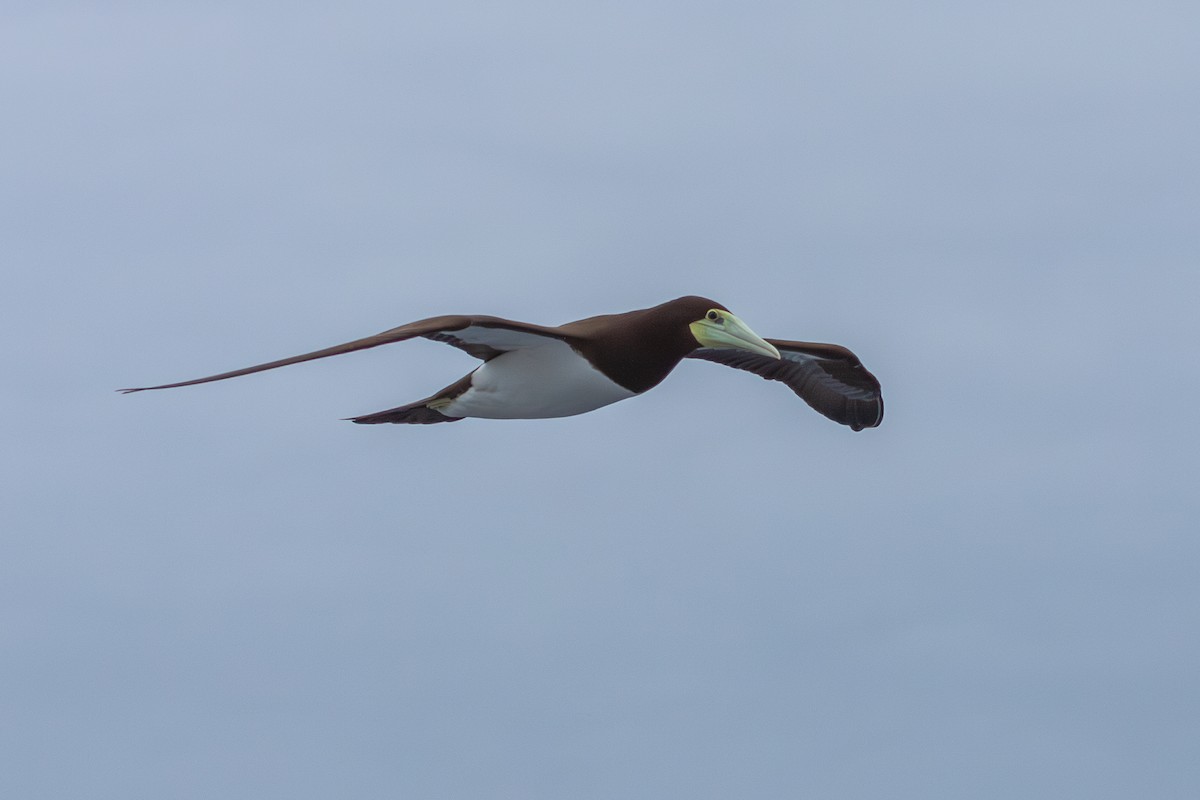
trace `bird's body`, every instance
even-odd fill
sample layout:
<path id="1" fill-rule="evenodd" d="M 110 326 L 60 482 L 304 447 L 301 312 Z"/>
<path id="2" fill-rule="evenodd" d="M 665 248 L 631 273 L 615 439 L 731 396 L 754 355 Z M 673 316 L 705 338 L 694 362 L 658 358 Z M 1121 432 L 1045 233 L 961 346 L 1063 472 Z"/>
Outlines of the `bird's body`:
<path id="1" fill-rule="evenodd" d="M 470 374 L 470 387 L 457 397 L 431 401 L 430 406 L 446 416 L 460 418 L 471 417 L 495 419 L 532 419 L 570 416 L 588 412 L 612 403 L 635 396 L 635 392 L 621 386 L 593 367 L 562 341 L 549 339 L 544 343 L 503 353 L 486 362 Z"/>
<path id="2" fill-rule="evenodd" d="M 588 318 L 553 328 L 487 316 L 446 316 L 427 319 L 326 349 L 195 380 L 144 388 L 161 389 L 214 381 L 418 337 L 448 343 L 484 361 L 480 367 L 445 389 L 420 401 L 373 414 L 353 418 L 354 422 L 424 424 L 455 421 L 468 417 L 499 419 L 564 417 L 587 412 L 640 394 L 659 384 L 685 357 L 714 361 L 783 382 L 821 413 L 856 430 L 880 424 L 884 410 L 878 382 L 850 351 L 836 345 L 762 339 L 719 303 L 699 297 L 683 297 L 648 309 Z"/>

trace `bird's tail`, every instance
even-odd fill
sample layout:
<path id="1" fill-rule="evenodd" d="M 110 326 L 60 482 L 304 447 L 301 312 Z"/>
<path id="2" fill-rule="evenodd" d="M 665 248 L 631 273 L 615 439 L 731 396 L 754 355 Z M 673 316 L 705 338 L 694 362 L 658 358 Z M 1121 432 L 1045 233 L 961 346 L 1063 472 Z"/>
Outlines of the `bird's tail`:
<path id="1" fill-rule="evenodd" d="M 428 400 L 418 402 L 350 419 L 348 420 L 360 424 L 381 424 L 385 423 L 402 424 L 430 424 L 460 421 L 462 417 L 455 417 L 447 416 L 427 405 Z"/>

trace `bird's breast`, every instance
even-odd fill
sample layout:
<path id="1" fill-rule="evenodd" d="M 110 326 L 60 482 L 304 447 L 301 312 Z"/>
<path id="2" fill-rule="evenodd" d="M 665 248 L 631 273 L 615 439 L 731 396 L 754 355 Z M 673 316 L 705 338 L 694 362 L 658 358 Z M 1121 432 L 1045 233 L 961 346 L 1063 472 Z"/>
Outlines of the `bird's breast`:
<path id="1" fill-rule="evenodd" d="M 564 342 L 552 340 L 543 345 L 508 351 L 488 361 L 471 374 L 471 387 L 439 410 L 447 416 L 504 419 L 526 419 L 561 417 L 581 414 L 630 397 L 636 393 L 617 384 Z"/>

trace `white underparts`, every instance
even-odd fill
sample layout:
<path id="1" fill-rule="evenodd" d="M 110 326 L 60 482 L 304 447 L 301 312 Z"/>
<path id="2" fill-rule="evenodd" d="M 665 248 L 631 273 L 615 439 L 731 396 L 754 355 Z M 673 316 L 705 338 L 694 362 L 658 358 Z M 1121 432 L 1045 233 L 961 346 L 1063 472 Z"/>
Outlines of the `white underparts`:
<path id="1" fill-rule="evenodd" d="M 612 381 L 564 342 L 548 338 L 536 345 L 508 351 L 486 362 L 472 374 L 471 387 L 456 398 L 446 401 L 436 401 L 436 410 L 448 416 L 502 419 L 525 419 L 562 417 L 580 414 L 634 396 L 633 392 Z"/>

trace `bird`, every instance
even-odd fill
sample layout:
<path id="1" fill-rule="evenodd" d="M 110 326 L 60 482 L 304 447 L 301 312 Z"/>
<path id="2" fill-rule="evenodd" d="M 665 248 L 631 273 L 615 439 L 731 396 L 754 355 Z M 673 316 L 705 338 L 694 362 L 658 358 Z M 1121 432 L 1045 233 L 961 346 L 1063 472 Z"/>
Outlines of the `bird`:
<path id="1" fill-rule="evenodd" d="M 880 425 L 884 413 L 880 384 L 849 349 L 833 344 L 762 338 L 722 304 L 703 297 L 685 296 L 645 309 L 591 317 L 552 327 L 481 315 L 444 315 L 416 321 L 370 336 L 303 354 L 192 380 L 119 390 L 126 393 L 173 388 L 211 382 L 421 337 L 453 346 L 484 362 L 466 376 L 423 400 L 348 419 L 359 424 L 428 424 L 459 421 L 465 418 L 532 419 L 576 416 L 644 393 L 656 386 L 686 358 L 718 363 L 783 383 L 819 413 L 856 431 Z"/>

